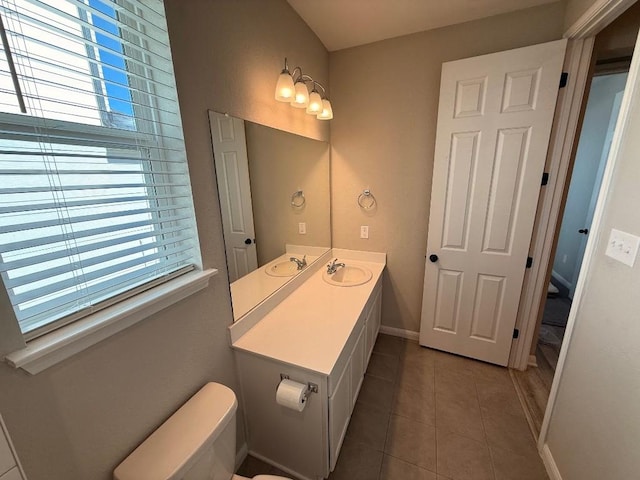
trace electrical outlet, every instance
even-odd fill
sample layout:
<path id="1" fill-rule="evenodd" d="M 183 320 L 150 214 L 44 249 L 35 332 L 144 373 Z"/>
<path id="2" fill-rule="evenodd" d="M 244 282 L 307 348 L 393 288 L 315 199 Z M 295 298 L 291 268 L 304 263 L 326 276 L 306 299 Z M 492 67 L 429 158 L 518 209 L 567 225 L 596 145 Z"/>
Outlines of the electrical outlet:
<path id="1" fill-rule="evenodd" d="M 614 259 L 631 267 L 633 267 L 640 243 L 640 237 L 621 231 L 612 228 L 605 254 L 606 255 Z"/>
<path id="2" fill-rule="evenodd" d="M 365 225 L 364 225 L 360 227 L 360 238 L 363 239 L 368 239 L 369 237 L 369 227 Z"/>
<path id="3" fill-rule="evenodd" d="M 306 234 L 306 222 L 302 222 L 298 223 L 298 233 L 301 234 Z"/>

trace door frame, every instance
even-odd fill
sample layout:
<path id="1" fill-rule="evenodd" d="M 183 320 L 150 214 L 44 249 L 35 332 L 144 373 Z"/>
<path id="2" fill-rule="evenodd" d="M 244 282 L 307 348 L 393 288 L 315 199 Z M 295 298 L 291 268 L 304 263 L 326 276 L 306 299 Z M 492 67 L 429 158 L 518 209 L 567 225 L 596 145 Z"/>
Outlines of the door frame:
<path id="1" fill-rule="evenodd" d="M 583 227 L 591 230 L 600 189 L 604 175 L 605 170 L 615 131 L 615 123 L 619 115 L 624 90 L 617 93 L 614 97 L 612 112 L 609 119 L 608 127 L 603 146 L 595 178 L 594 186 L 586 213 L 586 220 Z M 581 266 L 586 250 L 586 246 L 588 239 L 588 235 L 584 235 L 580 240 L 580 245 L 578 251 L 579 262 L 577 262 L 571 279 L 571 286 L 569 290 L 569 298 L 574 298 L 576 287 L 578 277 L 581 270 Z M 615 111 L 615 118 L 612 117 Z"/>
<path id="2" fill-rule="evenodd" d="M 547 185 L 541 205 L 542 211 L 532 242 L 532 251 L 538 260 L 525 279 L 518 321 L 525 334 L 514 342 L 510 364 L 512 368 L 526 369 L 543 293 L 546 289 L 547 270 L 551 257 L 553 242 L 561 208 L 562 198 L 577 132 L 579 114 L 584 96 L 595 36 L 636 1 L 634 0 L 598 0 L 566 31 L 564 37 L 569 39 L 566 62 L 569 74 L 569 84 L 557 106 L 548 161 L 552 181 Z M 605 201 L 608 196 L 618 155 L 621 137 L 628 115 L 634 85 L 640 75 L 640 40 L 636 45 L 627 83 L 623 99 L 619 116 L 620 122 L 615 131 L 592 224 L 593 234 L 588 240 L 582 267 L 583 272 L 588 272 L 592 261 L 603 214 Z M 551 479 L 561 479 L 560 474 L 546 442 L 550 421 L 557 397 L 559 385 L 574 331 L 576 318 L 582 299 L 584 284 L 584 274 L 579 279 L 568 321 L 537 445 Z"/>
<path id="3" fill-rule="evenodd" d="M 532 266 L 525 274 L 516 325 L 521 334 L 513 342 L 508 365 L 512 368 L 524 370 L 533 362 L 530 354 L 539 315 L 542 305 L 541 300 L 547 289 L 547 271 L 551 258 L 555 236 L 563 204 L 565 185 L 569 181 L 568 174 L 574 147 L 576 143 L 581 110 L 586 91 L 587 83 L 596 35 L 637 0 L 596 0 L 592 6 L 566 31 L 563 37 L 569 39 L 568 43 L 564 71 L 568 72 L 568 84 L 559 94 L 548 153 L 546 170 L 549 174 L 549 183 L 543 188 L 538 207 L 540 213 L 534 227 L 534 235 L 531 240 L 530 255 L 534 260 Z M 568 325 L 565 333 L 565 342 L 568 346 L 572 331 Z M 556 371 L 557 378 L 562 369 L 561 356 Z M 602 191 L 606 189 L 603 182 Z M 588 248 L 584 256 L 589 254 Z"/>
<path id="4" fill-rule="evenodd" d="M 640 76 L 640 35 L 638 35 L 622 102 L 619 116 L 603 178 L 602 185 L 594 215 L 593 228 L 594 235 L 588 239 L 585 255 L 585 259 L 582 265 L 584 272 L 589 273 L 600 237 L 607 232 L 601 232 L 603 216 L 607 205 L 622 142 L 627 133 L 629 113 L 632 101 L 640 94 L 639 80 Z M 570 339 L 565 336 L 558 362 L 558 366 L 553 381 L 538 441 L 538 448 L 550 476 L 552 480 L 561 480 L 560 473 L 555 462 L 551 451 L 546 441 L 552 414 L 558 394 L 560 381 L 570 345 Z M 586 281 L 586 275 L 581 275 L 578 281 L 573 305 L 569 315 L 566 333 L 572 336 L 578 314 Z"/>

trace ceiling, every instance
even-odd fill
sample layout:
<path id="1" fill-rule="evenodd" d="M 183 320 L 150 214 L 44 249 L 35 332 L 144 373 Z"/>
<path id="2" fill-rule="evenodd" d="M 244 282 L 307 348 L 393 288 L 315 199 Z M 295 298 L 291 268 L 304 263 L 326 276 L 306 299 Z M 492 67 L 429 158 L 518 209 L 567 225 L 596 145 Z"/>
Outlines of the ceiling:
<path id="1" fill-rule="evenodd" d="M 321 40 L 329 51 L 333 51 L 417 32 L 465 22 L 558 1 L 559 0 L 287 0 Z"/>

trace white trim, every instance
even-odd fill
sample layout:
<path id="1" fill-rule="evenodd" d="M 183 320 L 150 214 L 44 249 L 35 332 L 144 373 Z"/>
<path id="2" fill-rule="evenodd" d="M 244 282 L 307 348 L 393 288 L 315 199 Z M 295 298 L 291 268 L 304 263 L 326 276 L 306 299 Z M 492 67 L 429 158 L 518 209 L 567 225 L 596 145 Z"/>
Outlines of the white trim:
<path id="1" fill-rule="evenodd" d="M 545 444 L 540 452 L 541 457 L 550 480 L 562 480 L 562 477 L 556 464 L 552 454 L 547 444 Z"/>
<path id="2" fill-rule="evenodd" d="M 556 271 L 552 269 L 552 278 L 560 283 L 565 287 L 570 290 L 571 290 L 572 286 L 572 284 Z"/>
<path id="3" fill-rule="evenodd" d="M 586 280 L 591 272 L 591 268 L 600 236 L 604 212 L 612 185 L 614 173 L 619 159 L 619 154 L 623 137 L 626 133 L 631 105 L 638 94 L 640 77 L 640 54 L 634 54 L 632 60 L 619 115 L 602 181 L 602 184 L 594 214 L 591 232 L 588 239 L 581 268 L 581 273 L 578 279 L 575 293 L 567 324 L 564 339 L 559 356 L 557 365 L 538 442 L 538 448 L 543 449 L 545 445 L 551 417 L 557 398 L 559 386 L 566 360 L 578 313 L 580 309 Z M 640 36 L 637 38 L 634 52 L 640 52 Z"/>
<path id="4" fill-rule="evenodd" d="M 1 415 L 0 416 L 0 431 L 4 437 L 7 443 L 12 454 L 15 465 L 8 470 L 8 472 L 4 472 L 0 476 L 0 480 L 5 479 L 4 474 L 12 471 L 12 469 L 17 468 L 20 474 L 22 480 L 27 480 L 27 478 L 21 463 L 18 457 L 17 452 L 14 446 L 5 423 Z"/>
<path id="5" fill-rule="evenodd" d="M 379 331 L 380 333 L 412 340 L 417 341 L 419 340 L 419 332 L 418 332 L 381 325 Z"/>
<path id="6" fill-rule="evenodd" d="M 636 0 L 597 0 L 574 24 L 570 26 L 564 34 L 564 38 L 572 38 L 577 39 L 595 35 L 607 26 L 629 7 L 634 4 Z"/>
<path id="7" fill-rule="evenodd" d="M 549 183 L 544 189 L 536 233 L 531 242 L 532 248 L 531 255 L 535 260 L 525 276 L 516 326 L 521 332 L 520 338 L 514 340 L 509 361 L 510 367 L 522 370 L 526 369 L 540 309 L 540 301 L 546 293 L 548 286 L 546 275 L 552 252 L 556 228 L 562 203 L 564 188 L 569 167 L 589 71 L 594 42 L 594 37 L 569 41 L 565 62 L 569 76 L 567 88 L 560 93 L 549 150 Z"/>
<path id="8" fill-rule="evenodd" d="M 21 368 L 31 374 L 36 374 L 103 340 L 193 294 L 207 287 L 212 276 L 218 273 L 217 268 L 203 271 L 191 272 L 114 305 L 66 326 L 28 342 L 26 348 L 11 353 L 4 358 L 14 368 Z"/>
<path id="9" fill-rule="evenodd" d="M 305 269 L 263 300 L 233 323 L 228 328 L 230 344 L 233 344 L 258 323 L 265 316 L 286 298 L 317 271 L 324 266 L 324 263 L 330 260 L 333 256 L 331 250 L 327 250 Z"/>
<path id="10" fill-rule="evenodd" d="M 528 366 L 532 367 L 536 367 L 538 366 L 537 361 L 537 359 L 535 355 L 531 354 L 530 356 L 529 354 Z"/>

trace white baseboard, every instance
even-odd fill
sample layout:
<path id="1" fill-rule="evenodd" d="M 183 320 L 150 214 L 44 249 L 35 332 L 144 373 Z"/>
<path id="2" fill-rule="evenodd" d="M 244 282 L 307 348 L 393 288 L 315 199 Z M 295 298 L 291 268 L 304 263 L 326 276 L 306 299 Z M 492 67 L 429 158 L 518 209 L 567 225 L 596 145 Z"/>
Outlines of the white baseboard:
<path id="1" fill-rule="evenodd" d="M 419 332 L 402 329 L 381 325 L 379 332 L 385 334 L 395 336 L 411 340 L 418 341 L 419 339 Z"/>
<path id="2" fill-rule="evenodd" d="M 537 359 L 535 355 L 529 355 L 528 366 L 533 367 L 537 367 Z"/>
<path id="3" fill-rule="evenodd" d="M 561 275 L 554 270 L 552 270 L 552 278 L 561 284 L 565 287 L 570 290 L 572 289 L 572 284 Z"/>
<path id="4" fill-rule="evenodd" d="M 238 451 L 236 455 L 235 464 L 235 470 L 237 471 L 242 464 L 246 458 L 248 454 L 248 447 L 246 441 L 240 448 Z"/>
<path id="5" fill-rule="evenodd" d="M 562 480 L 562 477 L 556 464 L 552 454 L 547 444 L 545 443 L 541 452 L 541 456 L 550 480 Z"/>

